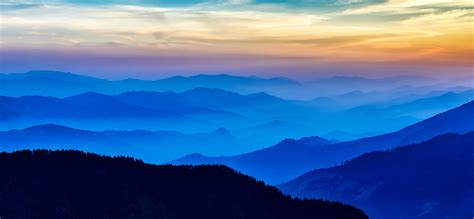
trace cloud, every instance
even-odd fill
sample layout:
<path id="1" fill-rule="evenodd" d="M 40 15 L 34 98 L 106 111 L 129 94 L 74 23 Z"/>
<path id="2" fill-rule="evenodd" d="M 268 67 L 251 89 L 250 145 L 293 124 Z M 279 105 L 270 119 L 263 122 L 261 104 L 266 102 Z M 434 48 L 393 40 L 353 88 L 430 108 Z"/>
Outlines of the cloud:
<path id="1" fill-rule="evenodd" d="M 8 11 L 12 11 L 26 9 L 35 8 L 39 8 L 44 6 L 43 4 L 26 2 L 12 2 L 9 1 L 5 2 L 0 2 L 0 11 L 4 11 L 2 12 Z"/>
<path id="2" fill-rule="evenodd" d="M 164 6 L 153 1 L 129 1 L 43 1 L 43 4 L 35 4 L 25 1 L 13 1 L 0 3 L 0 7 L 9 8 L 0 14 L 1 24 L 0 50 L 6 47 L 56 49 L 93 53 L 128 54 L 140 55 L 172 53 L 176 55 L 199 54 L 216 58 L 223 54 L 245 54 L 250 57 L 259 56 L 296 57 L 307 60 L 314 59 L 335 62 L 416 62 L 422 59 L 434 62 L 456 63 L 460 65 L 469 65 L 468 58 L 473 49 L 472 38 L 473 3 L 468 1 L 455 1 L 441 0 L 427 1 L 421 0 L 407 1 L 403 0 L 379 1 L 270 1 L 255 0 L 251 1 L 180 1 L 172 6 Z M 323 4 L 333 5 L 327 11 L 311 8 Z M 231 60 L 231 56 L 223 56 Z"/>
<path id="3" fill-rule="evenodd" d="M 428 13 L 444 8 L 458 9 L 461 8 L 469 7 L 473 8 L 474 4 L 471 0 L 459 0 L 455 1 L 451 0 L 390 0 L 382 4 L 369 5 L 365 7 L 353 8 L 349 8 L 343 11 L 343 14 L 362 14 L 360 15 L 369 14 L 408 14 L 424 12 L 422 13 Z"/>

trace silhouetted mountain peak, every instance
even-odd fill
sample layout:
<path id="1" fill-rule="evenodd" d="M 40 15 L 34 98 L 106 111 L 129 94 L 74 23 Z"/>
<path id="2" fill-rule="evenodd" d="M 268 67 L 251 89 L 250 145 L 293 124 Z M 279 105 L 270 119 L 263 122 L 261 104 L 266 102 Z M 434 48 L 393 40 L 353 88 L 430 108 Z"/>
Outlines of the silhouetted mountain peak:
<path id="1" fill-rule="evenodd" d="M 107 81 L 109 80 L 103 79 L 99 79 L 92 77 L 84 75 L 80 75 L 68 72 L 64 72 L 51 70 L 33 70 L 21 74 L 17 74 L 16 76 L 32 78 L 51 79 L 58 79 L 68 81 L 95 81 L 102 80 Z"/>
<path id="2" fill-rule="evenodd" d="M 125 82 L 134 82 L 141 81 L 143 80 L 132 78 L 128 78 L 124 79 L 118 81 Z"/>
<path id="3" fill-rule="evenodd" d="M 33 126 L 21 130 L 27 131 L 31 131 L 54 132 L 88 132 L 90 131 L 76 129 L 69 127 L 51 123 L 46 124 Z"/>
<path id="4" fill-rule="evenodd" d="M 299 147 L 315 146 L 331 144 L 331 142 L 323 138 L 317 136 L 314 136 L 310 137 L 304 137 L 300 139 L 297 140 L 289 138 L 285 139 L 281 141 L 277 144 L 271 147 L 262 150 L 284 150 L 288 149 L 295 150 Z"/>
<path id="5" fill-rule="evenodd" d="M 210 133 L 212 134 L 220 136 L 232 137 L 231 133 L 225 128 L 223 127 L 221 127 L 217 129 Z"/>
<path id="6" fill-rule="evenodd" d="M 190 77 L 234 77 L 228 74 L 222 73 L 220 74 L 198 74 Z"/>
<path id="7" fill-rule="evenodd" d="M 46 124 L 33 126 L 23 129 L 23 130 L 27 131 L 38 130 L 62 130 L 66 129 L 70 130 L 74 130 L 75 129 L 64 126 L 59 125 L 50 123 Z"/>
<path id="8" fill-rule="evenodd" d="M 83 99 L 81 100 L 94 99 L 113 99 L 109 96 L 104 94 L 102 94 L 95 92 L 86 92 L 84 93 L 72 96 L 66 98 L 64 99 L 73 100 L 73 99 L 76 100 Z"/>
<path id="9" fill-rule="evenodd" d="M 97 135 L 94 132 L 85 130 L 76 129 L 56 124 L 48 123 L 50 124 L 46 124 L 38 125 L 19 130 L 15 130 L 15 131 L 24 133 L 28 133 L 32 134 L 31 138 L 35 138 L 35 136 L 40 135 L 45 135 L 42 137 L 49 137 L 57 135 L 58 138 L 65 136 L 71 136 L 79 134 L 88 134 Z"/>
<path id="10" fill-rule="evenodd" d="M 297 140 L 297 142 L 298 142 L 311 146 L 315 146 L 331 144 L 331 142 L 329 140 L 322 138 L 318 136 L 313 136 L 309 137 L 304 137 Z"/>
<path id="11" fill-rule="evenodd" d="M 294 139 L 290 138 L 289 138 L 282 140 L 279 144 L 279 145 L 292 144 L 297 143 L 298 141 Z"/>
<path id="12" fill-rule="evenodd" d="M 245 79 L 245 77 L 229 75 L 230 74 L 196 74 L 198 75 L 194 75 L 184 78 L 188 80 L 203 81 L 225 81 L 240 80 Z"/>
<path id="13" fill-rule="evenodd" d="M 269 94 L 265 92 L 256 92 L 258 93 L 253 93 L 246 96 L 258 98 L 260 99 L 275 100 L 280 100 L 280 98 L 278 98 Z"/>
<path id="14" fill-rule="evenodd" d="M 297 140 L 289 138 L 288 138 L 279 142 L 279 143 L 272 147 L 268 148 L 269 149 L 274 149 L 289 148 L 293 148 L 299 146 L 297 145 L 302 145 Z"/>
<path id="15" fill-rule="evenodd" d="M 179 79 L 179 80 L 187 78 L 189 78 L 184 76 L 178 75 L 176 76 L 174 76 L 167 78 L 164 79 Z"/>
<path id="16" fill-rule="evenodd" d="M 181 158 L 180 159 L 180 160 L 185 161 L 192 161 L 198 163 L 203 161 L 209 158 L 209 157 L 199 153 L 194 153 L 186 155 Z"/>
<path id="17" fill-rule="evenodd" d="M 32 126 L 28 128 L 27 128 L 24 130 L 28 129 L 43 128 L 48 129 L 65 128 L 73 129 L 65 126 L 64 126 L 52 123 L 47 123 L 45 124 Z"/>

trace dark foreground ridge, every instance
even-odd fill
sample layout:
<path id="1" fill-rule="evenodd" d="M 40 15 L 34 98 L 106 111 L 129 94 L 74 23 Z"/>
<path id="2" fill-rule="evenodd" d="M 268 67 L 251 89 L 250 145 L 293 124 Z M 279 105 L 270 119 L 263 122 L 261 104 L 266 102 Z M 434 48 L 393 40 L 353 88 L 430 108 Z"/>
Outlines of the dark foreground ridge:
<path id="1" fill-rule="evenodd" d="M 25 150 L 11 153 L 0 153 L 0 217 L 5 218 L 202 218 L 208 219 L 257 218 L 261 219 L 270 218 L 342 218 L 354 219 L 367 217 L 360 209 L 344 204 L 319 200 L 306 200 L 294 199 L 284 195 L 275 188 L 264 184 L 224 166 L 160 166 L 147 164 L 131 158 L 119 157 L 114 158 L 76 151 Z"/>

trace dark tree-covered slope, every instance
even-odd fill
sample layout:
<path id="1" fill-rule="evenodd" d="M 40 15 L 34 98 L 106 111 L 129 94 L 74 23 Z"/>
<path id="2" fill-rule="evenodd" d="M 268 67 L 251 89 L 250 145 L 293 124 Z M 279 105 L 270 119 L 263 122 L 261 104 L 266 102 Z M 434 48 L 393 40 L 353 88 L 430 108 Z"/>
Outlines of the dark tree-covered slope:
<path id="1" fill-rule="evenodd" d="M 275 188 L 264 184 L 224 166 L 161 166 L 151 165 L 129 158 L 113 158 L 75 151 L 57 151 L 37 150 L 0 154 L 0 217 L 5 218 L 169 218 L 235 219 L 296 218 L 368 218 L 363 212 L 351 206 L 338 203 L 316 200 L 296 200 L 282 194 Z"/>
<path id="2" fill-rule="evenodd" d="M 314 170 L 298 178 L 280 186 L 283 191 L 298 197 L 315 197 L 340 201 L 352 204 L 364 210 L 371 218 L 390 219 L 426 219 L 471 218 L 474 214 L 474 131 L 463 135 L 446 134 L 418 144 L 399 147 L 390 151 L 376 152 L 367 153 L 348 162 L 343 165 L 331 168 Z"/>

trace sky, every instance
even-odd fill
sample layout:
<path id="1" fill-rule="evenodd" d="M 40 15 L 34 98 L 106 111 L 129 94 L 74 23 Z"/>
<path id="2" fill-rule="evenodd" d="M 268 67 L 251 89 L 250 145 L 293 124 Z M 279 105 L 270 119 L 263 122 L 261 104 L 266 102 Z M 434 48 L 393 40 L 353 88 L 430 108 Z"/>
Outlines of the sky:
<path id="1" fill-rule="evenodd" d="M 334 1 L 326 0 L 133 0 L 117 1 L 95 0 L 55 0 L 33 1 L 20 0 L 8 1 L 0 0 L 0 72 L 22 72 L 34 69 L 46 69 L 77 72 L 113 78 L 135 77 L 140 78 L 159 78 L 175 74 L 188 75 L 200 73 L 225 73 L 247 75 L 302 77 L 316 77 L 322 75 L 418 75 L 451 76 L 468 75 L 474 73 L 474 0 L 338 0 Z"/>

